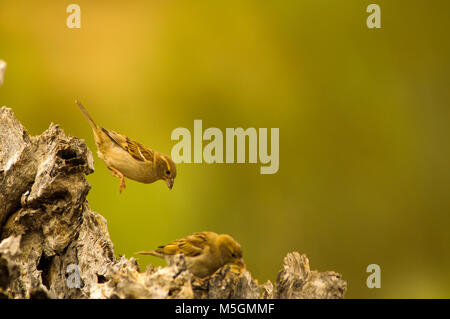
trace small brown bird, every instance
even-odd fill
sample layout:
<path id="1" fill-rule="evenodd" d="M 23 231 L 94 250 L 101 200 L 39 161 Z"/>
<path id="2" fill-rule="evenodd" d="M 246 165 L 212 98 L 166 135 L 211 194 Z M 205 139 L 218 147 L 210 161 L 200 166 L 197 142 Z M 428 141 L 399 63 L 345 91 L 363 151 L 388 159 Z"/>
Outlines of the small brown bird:
<path id="1" fill-rule="evenodd" d="M 165 181 L 170 190 L 172 189 L 177 172 L 175 164 L 170 157 L 153 150 L 123 135 L 108 129 L 102 128 L 96 124 L 83 106 L 79 101 L 75 101 L 87 119 L 94 133 L 94 138 L 98 151 L 98 155 L 106 164 L 111 171 L 113 176 L 120 178 L 121 181 L 119 187 L 120 193 L 125 187 L 125 177 L 143 183 L 152 183 L 160 179 Z"/>
<path id="2" fill-rule="evenodd" d="M 185 257 L 188 269 L 192 274 L 200 278 L 203 278 L 211 275 L 219 269 L 227 264 L 232 263 L 242 268 L 246 267 L 242 258 L 242 250 L 240 244 L 235 241 L 232 237 L 226 234 L 217 234 L 213 232 L 198 232 L 181 239 L 176 240 L 164 246 L 160 246 L 155 250 L 137 252 L 138 254 L 151 255 L 158 257 L 163 258 L 182 253 Z"/>

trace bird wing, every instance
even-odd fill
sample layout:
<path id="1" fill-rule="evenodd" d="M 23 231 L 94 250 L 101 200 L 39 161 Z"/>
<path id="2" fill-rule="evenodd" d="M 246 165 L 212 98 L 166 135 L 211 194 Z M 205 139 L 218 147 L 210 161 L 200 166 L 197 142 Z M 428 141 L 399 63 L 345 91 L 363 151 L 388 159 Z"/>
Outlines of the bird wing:
<path id="1" fill-rule="evenodd" d="M 176 240 L 164 246 L 160 246 L 155 252 L 159 253 L 163 255 L 174 255 L 182 252 L 185 256 L 192 257 L 199 256 L 208 245 L 207 234 L 203 232 L 204 233 L 197 233 L 193 234 L 181 239 Z"/>
<path id="2" fill-rule="evenodd" d="M 154 151 L 153 151 L 141 144 L 123 135 L 113 131 L 102 128 L 102 131 L 118 146 L 126 151 L 135 159 L 139 161 L 148 161 L 153 162 L 154 156 Z"/>

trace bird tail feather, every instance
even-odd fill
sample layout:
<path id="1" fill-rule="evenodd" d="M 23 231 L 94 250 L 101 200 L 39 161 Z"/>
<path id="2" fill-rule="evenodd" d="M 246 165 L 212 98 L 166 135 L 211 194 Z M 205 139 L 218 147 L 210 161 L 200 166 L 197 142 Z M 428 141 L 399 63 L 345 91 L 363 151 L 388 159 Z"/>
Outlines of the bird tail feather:
<path id="1" fill-rule="evenodd" d="M 82 104 L 77 100 L 75 102 L 78 106 L 84 115 L 87 119 L 90 125 L 94 131 L 97 131 L 98 129 L 98 127 L 92 118 Z"/>
<path id="2" fill-rule="evenodd" d="M 140 251 L 135 254 L 148 255 L 150 255 L 158 257 L 163 257 L 161 253 L 156 252 L 158 251 L 151 250 L 147 250 L 149 251 Z"/>

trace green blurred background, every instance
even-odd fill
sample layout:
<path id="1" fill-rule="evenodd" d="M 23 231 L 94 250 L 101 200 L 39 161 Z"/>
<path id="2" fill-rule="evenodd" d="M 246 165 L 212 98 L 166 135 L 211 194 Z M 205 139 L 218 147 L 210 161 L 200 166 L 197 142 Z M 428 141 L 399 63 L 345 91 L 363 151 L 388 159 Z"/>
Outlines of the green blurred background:
<path id="1" fill-rule="evenodd" d="M 170 140 L 171 130 L 185 126 L 193 132 L 193 119 L 203 119 L 203 127 L 280 127 L 280 171 L 274 175 L 259 175 L 260 164 L 179 164 L 174 190 L 169 191 L 163 182 L 147 185 L 129 181 L 123 195 L 118 193 L 118 181 L 95 154 L 96 172 L 87 177 L 92 189 L 88 197 L 91 208 L 105 216 L 117 255 L 133 256 L 136 251 L 151 248 L 196 231 L 208 230 L 229 233 L 243 245 L 245 261 L 252 275 L 261 282 L 275 279 L 286 252 L 295 251 L 308 254 L 313 269 L 339 271 L 348 282 L 347 297 L 360 298 L 450 297 L 450 279 L 449 118 L 450 50 L 448 41 L 450 1 L 376 1 L 382 8 L 382 29 L 372 31 L 366 27 L 366 8 L 370 1 L 122 1 L 76 1 L 81 7 L 82 29 L 67 29 L 66 24 L 68 1 L 1 1 L 0 6 L 0 58 L 8 62 L 4 84 L 0 89 L 0 104 L 10 106 L 32 135 L 40 134 L 53 122 L 60 124 L 68 134 L 83 138 L 96 155 L 95 147 L 89 126 L 73 102 L 76 98 L 82 101 L 99 124 L 127 135 L 168 155 L 175 142 Z M 366 266 L 373 263 L 381 265 L 381 289 L 367 289 Z M 159 259 L 147 256 L 138 258 L 143 270 L 148 263 L 164 265 Z"/>

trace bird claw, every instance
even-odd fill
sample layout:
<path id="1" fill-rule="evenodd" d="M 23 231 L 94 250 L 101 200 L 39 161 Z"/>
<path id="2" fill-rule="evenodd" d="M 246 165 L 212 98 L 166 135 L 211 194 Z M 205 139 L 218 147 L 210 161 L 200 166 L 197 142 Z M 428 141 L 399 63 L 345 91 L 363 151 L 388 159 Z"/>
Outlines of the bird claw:
<path id="1" fill-rule="evenodd" d="M 119 192 L 122 193 L 122 191 L 125 187 L 126 189 L 125 180 L 123 176 L 122 175 L 121 180 L 119 187 Z"/>

